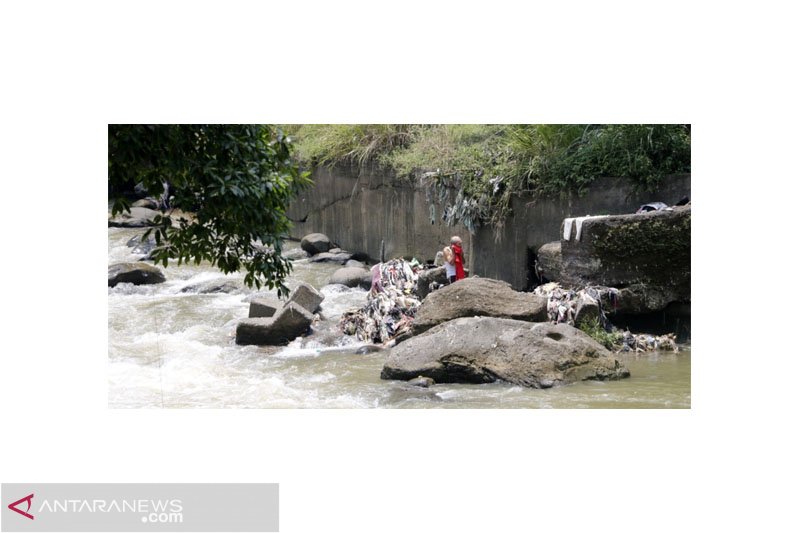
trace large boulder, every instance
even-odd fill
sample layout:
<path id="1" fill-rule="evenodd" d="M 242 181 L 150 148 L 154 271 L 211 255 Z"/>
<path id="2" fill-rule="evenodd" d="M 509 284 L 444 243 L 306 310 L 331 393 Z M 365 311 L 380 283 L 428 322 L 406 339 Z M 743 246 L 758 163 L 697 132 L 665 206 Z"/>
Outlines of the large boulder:
<path id="1" fill-rule="evenodd" d="M 328 282 L 328 284 L 341 284 L 350 287 L 361 287 L 370 290 L 372 277 L 370 271 L 359 267 L 345 267 L 337 270 L 333 273 Z"/>
<path id="2" fill-rule="evenodd" d="M 299 305 L 293 302 L 288 302 L 283 308 L 278 311 L 274 317 L 266 318 L 249 318 L 241 320 L 237 325 L 236 332 L 236 343 L 242 345 L 284 345 L 307 332 L 315 316 Z"/>
<path id="3" fill-rule="evenodd" d="M 611 380 L 629 377 L 630 373 L 609 351 L 580 330 L 565 324 L 556 325 L 490 317 L 472 317 L 453 320 L 439 325 L 422 334 L 392 348 L 381 373 L 381 379 L 411 380 L 420 376 L 433 379 L 437 383 L 486 383 L 500 381 L 535 388 L 545 388 L 585 380 Z"/>
<path id="4" fill-rule="evenodd" d="M 305 309 L 310 313 L 315 313 L 324 299 L 325 297 L 311 285 L 301 281 L 299 284 L 290 294 L 286 306 L 290 303 L 294 303 Z"/>
<path id="5" fill-rule="evenodd" d="M 507 282 L 485 278 L 470 277 L 460 280 L 427 295 L 418 310 L 412 325 L 412 332 L 417 335 L 443 322 L 462 317 L 481 316 L 500 317 L 535 322 L 547 321 L 546 298 L 529 293 L 514 291 Z"/>
<path id="6" fill-rule="evenodd" d="M 265 318 L 274 316 L 276 312 L 282 308 L 283 304 L 277 298 L 271 297 L 262 297 L 250 301 L 249 314 L 249 318 Z"/>
<path id="7" fill-rule="evenodd" d="M 311 257 L 309 262 L 326 262 L 342 264 L 343 265 L 352 258 L 352 254 L 348 252 L 340 252 L 336 253 L 326 252 L 322 252 Z"/>
<path id="8" fill-rule="evenodd" d="M 130 212 L 122 212 L 113 217 L 109 215 L 108 224 L 109 227 L 145 227 L 155 225 L 154 218 L 161 213 L 158 211 L 142 207 L 131 207 Z"/>
<path id="9" fill-rule="evenodd" d="M 691 286 L 691 206 L 680 206 L 672 209 L 638 214 L 588 218 L 582 220 L 580 238 L 575 230 L 570 232 L 569 238 L 560 240 L 560 271 L 555 265 L 544 275 L 551 280 L 560 282 L 563 286 L 577 288 L 594 285 L 622 288 L 617 307 L 622 304 L 632 313 L 647 313 L 664 309 L 671 302 L 690 302 Z M 555 257 L 544 248 L 554 246 L 546 245 L 538 250 L 540 264 L 543 257 Z"/>
<path id="10" fill-rule="evenodd" d="M 312 233 L 303 237 L 300 244 L 302 249 L 312 256 L 319 253 L 326 252 L 332 247 L 330 240 L 326 235 L 319 233 Z"/>
<path id="11" fill-rule="evenodd" d="M 108 267 L 108 286 L 113 287 L 120 283 L 131 283 L 136 285 L 161 283 L 167 280 L 161 270 L 154 266 L 143 262 L 136 262 L 134 263 L 116 263 Z"/>

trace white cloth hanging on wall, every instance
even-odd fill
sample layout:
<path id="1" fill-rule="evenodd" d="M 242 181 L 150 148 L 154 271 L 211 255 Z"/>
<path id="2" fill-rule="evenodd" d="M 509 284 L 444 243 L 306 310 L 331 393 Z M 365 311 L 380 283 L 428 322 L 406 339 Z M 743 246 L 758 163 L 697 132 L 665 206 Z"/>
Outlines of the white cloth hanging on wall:
<path id="1" fill-rule="evenodd" d="M 563 240 L 565 240 L 569 241 L 571 236 L 571 234 L 572 224 L 574 219 L 572 218 L 568 218 L 564 220 L 564 225 Z"/>

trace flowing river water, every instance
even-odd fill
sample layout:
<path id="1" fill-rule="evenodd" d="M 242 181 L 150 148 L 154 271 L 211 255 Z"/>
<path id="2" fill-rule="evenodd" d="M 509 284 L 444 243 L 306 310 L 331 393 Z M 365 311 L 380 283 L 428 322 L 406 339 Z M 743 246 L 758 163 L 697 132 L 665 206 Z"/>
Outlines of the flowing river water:
<path id="1" fill-rule="evenodd" d="M 287 283 L 291 289 L 299 280 L 313 285 L 325 295 L 320 312 L 322 320 L 315 325 L 313 334 L 282 347 L 237 346 L 233 335 L 237 321 L 248 316 L 249 300 L 255 291 L 244 289 L 235 293 L 200 294 L 181 290 L 201 282 L 228 279 L 241 283 L 243 275 L 224 275 L 210 265 L 171 265 L 163 270 L 168 280 L 163 284 L 136 286 L 125 283 L 108 289 L 109 381 L 109 406 L 113 408 L 377 408 L 690 408 L 690 349 L 686 345 L 680 353 L 657 352 L 635 355 L 617 355 L 631 371 L 630 379 L 611 382 L 588 381 L 540 391 L 506 384 L 437 384 L 428 389 L 410 387 L 401 382 L 379 379 L 386 352 L 355 353 L 362 343 L 337 331 L 336 326 L 343 310 L 365 304 L 367 291 L 324 284 L 339 266 L 298 260 Z M 108 228 L 108 264 L 139 259 L 125 243 L 144 232 L 140 229 Z M 297 243 L 287 243 L 287 248 L 296 247 Z"/>

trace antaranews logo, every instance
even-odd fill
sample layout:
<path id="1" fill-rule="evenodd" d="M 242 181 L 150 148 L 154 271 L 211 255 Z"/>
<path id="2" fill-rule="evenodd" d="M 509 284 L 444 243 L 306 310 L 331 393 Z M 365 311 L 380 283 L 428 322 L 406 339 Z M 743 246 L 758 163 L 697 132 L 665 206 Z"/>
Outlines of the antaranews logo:
<path id="1" fill-rule="evenodd" d="M 0 533 L 72 532 L 79 533 L 104 532 L 209 532 L 232 531 L 261 533 L 278 531 L 278 483 L 1 483 L 0 488 Z"/>
<path id="2" fill-rule="evenodd" d="M 8 505 L 9 509 L 16 512 L 29 519 L 34 520 L 34 516 L 29 513 L 32 504 L 32 500 L 34 496 L 34 492 Z M 27 502 L 27 507 L 25 511 L 23 511 L 17 507 L 19 505 L 24 502 Z"/>

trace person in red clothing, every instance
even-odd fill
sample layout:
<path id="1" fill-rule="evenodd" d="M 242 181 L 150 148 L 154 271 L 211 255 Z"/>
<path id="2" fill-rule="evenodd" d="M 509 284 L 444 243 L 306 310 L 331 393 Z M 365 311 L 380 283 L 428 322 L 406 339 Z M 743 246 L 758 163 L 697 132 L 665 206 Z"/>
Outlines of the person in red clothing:
<path id="1" fill-rule="evenodd" d="M 451 239 L 451 245 L 450 247 L 453 253 L 456 273 L 456 281 L 465 278 L 466 276 L 464 268 L 464 258 L 461 238 L 457 236 L 453 236 Z"/>

